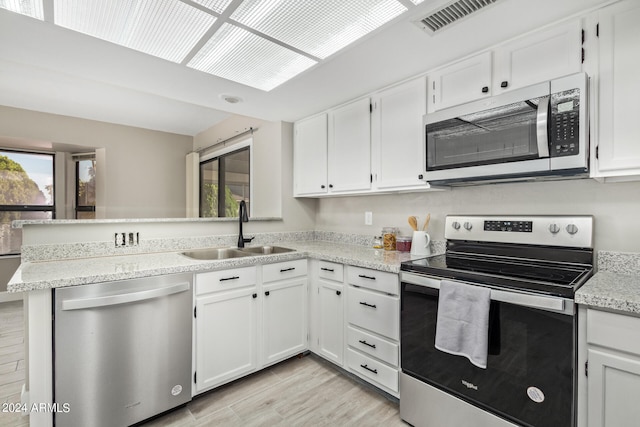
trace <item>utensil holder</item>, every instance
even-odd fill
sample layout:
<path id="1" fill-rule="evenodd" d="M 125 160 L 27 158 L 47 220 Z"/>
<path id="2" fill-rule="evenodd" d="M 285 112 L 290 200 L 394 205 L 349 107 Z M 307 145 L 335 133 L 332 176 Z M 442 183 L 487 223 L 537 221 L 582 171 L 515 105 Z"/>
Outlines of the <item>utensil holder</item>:
<path id="1" fill-rule="evenodd" d="M 424 231 L 414 231 L 412 238 L 411 255 L 427 256 L 431 255 L 430 242 L 430 238 L 429 234 Z"/>

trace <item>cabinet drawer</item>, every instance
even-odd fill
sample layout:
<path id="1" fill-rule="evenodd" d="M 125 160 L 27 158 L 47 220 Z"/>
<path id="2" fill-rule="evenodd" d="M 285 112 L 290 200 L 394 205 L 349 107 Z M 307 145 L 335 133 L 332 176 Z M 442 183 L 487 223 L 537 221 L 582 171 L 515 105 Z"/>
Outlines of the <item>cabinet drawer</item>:
<path id="1" fill-rule="evenodd" d="M 324 261 L 319 261 L 319 277 L 322 278 L 339 282 L 343 283 L 344 277 L 344 268 L 343 264 L 335 263 Z"/>
<path id="2" fill-rule="evenodd" d="M 348 365 L 351 371 L 357 373 L 362 376 L 395 392 L 398 392 L 398 370 L 390 367 L 370 357 L 349 348 L 347 356 L 348 358 Z"/>
<path id="3" fill-rule="evenodd" d="M 399 295 L 399 279 L 397 274 L 357 267 L 347 266 L 348 282 L 349 284 L 395 295 Z"/>
<path id="4" fill-rule="evenodd" d="M 263 267 L 263 281 L 264 283 L 307 275 L 307 259 L 300 259 L 291 261 L 264 265 Z"/>
<path id="5" fill-rule="evenodd" d="M 397 341 L 399 338 L 399 298 L 349 286 L 348 291 L 348 322 L 387 337 Z"/>
<path id="6" fill-rule="evenodd" d="M 399 358 L 399 345 L 355 328 L 349 325 L 348 330 L 348 345 L 352 347 L 388 363 L 393 366 L 397 367 Z"/>
<path id="7" fill-rule="evenodd" d="M 196 295 L 201 295 L 207 293 L 239 288 L 246 286 L 251 286 L 256 284 L 256 267 L 241 268 L 203 273 L 196 274 L 195 283 Z"/>
<path id="8" fill-rule="evenodd" d="M 640 355 L 640 318 L 635 316 L 612 313 L 593 309 L 587 310 L 587 340 L 590 344 L 594 344 L 629 352 Z"/>

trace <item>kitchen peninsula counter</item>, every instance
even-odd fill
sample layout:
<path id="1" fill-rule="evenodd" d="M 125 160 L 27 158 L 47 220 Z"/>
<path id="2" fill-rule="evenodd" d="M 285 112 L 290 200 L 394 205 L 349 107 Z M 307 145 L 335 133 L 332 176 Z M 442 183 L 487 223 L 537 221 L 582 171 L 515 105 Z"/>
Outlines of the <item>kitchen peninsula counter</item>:
<path id="1" fill-rule="evenodd" d="M 322 241 L 304 241 L 300 242 L 278 242 L 277 245 L 295 249 L 295 252 L 250 256 L 218 260 L 195 260 L 187 257 L 178 252 L 166 252 L 67 259 L 22 263 L 8 285 L 8 292 L 18 292 L 89 284 L 177 273 L 221 270 L 251 265 L 271 263 L 304 258 L 313 258 L 395 273 L 400 272 L 400 263 L 411 258 L 411 254 L 394 251 L 377 250 L 365 246 Z"/>

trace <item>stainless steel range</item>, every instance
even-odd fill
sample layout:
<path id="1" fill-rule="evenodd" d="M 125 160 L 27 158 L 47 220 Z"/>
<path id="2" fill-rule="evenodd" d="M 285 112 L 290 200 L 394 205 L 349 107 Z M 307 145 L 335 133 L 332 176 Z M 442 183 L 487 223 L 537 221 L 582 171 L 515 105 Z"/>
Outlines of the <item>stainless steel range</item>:
<path id="1" fill-rule="evenodd" d="M 416 426 L 575 426 L 575 411 L 577 376 L 577 311 L 574 304 L 574 293 L 593 273 L 593 218 L 589 216 L 447 216 L 445 225 L 446 255 L 408 261 L 401 265 L 401 357 L 400 400 L 401 418 Z"/>

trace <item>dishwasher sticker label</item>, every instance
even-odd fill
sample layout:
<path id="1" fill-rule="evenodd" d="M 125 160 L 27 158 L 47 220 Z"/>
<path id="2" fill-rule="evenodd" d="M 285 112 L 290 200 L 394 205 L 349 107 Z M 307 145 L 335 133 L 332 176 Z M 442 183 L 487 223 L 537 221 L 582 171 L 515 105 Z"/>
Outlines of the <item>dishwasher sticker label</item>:
<path id="1" fill-rule="evenodd" d="M 179 395 L 182 391 L 183 389 L 181 385 L 176 385 L 171 389 L 171 393 L 174 397 L 175 396 Z"/>
<path id="2" fill-rule="evenodd" d="M 544 393 L 538 388 L 536 387 L 530 386 L 532 387 L 528 387 L 527 392 L 528 397 L 533 401 L 537 403 L 542 403 L 545 399 Z"/>

